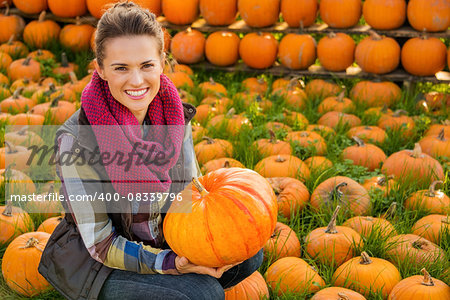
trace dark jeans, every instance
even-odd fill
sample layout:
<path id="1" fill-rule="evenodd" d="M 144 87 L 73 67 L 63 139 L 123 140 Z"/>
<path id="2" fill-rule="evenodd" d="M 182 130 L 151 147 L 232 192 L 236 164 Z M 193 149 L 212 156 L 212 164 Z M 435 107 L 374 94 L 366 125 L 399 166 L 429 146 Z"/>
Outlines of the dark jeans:
<path id="1" fill-rule="evenodd" d="M 113 270 L 104 284 L 101 291 L 98 299 L 119 300 L 143 299 L 166 300 L 176 299 L 191 300 L 217 300 L 224 299 L 224 290 L 235 285 L 250 275 L 259 268 L 263 260 L 263 252 L 261 249 L 255 256 L 232 268 L 223 274 L 221 278 L 217 279 L 208 275 L 194 274 L 194 273 L 179 275 L 143 274 L 120 270 Z"/>

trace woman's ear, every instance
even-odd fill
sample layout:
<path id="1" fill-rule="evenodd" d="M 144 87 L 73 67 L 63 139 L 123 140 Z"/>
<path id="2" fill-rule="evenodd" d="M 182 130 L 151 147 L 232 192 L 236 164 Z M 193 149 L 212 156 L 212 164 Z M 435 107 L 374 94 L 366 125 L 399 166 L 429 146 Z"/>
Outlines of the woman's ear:
<path id="1" fill-rule="evenodd" d="M 94 59 L 93 61 L 95 69 L 99 75 L 101 79 L 102 78 L 104 80 L 105 80 L 103 72 L 103 70 L 99 65 L 97 59 Z"/>
<path id="2" fill-rule="evenodd" d="M 163 74 L 166 61 L 166 54 L 164 51 L 162 54 L 161 65 L 160 75 L 161 74 Z"/>

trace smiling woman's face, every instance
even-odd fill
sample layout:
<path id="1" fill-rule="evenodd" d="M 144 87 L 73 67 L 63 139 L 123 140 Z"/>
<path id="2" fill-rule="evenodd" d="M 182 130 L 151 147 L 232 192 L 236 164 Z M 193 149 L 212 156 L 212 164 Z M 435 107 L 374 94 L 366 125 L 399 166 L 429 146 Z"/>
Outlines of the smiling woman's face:
<path id="1" fill-rule="evenodd" d="M 159 91 L 160 85 L 160 76 L 163 71 L 163 63 L 158 48 L 157 40 L 153 37 L 146 35 L 140 35 L 138 36 L 131 36 L 119 37 L 106 41 L 105 46 L 105 56 L 103 60 L 103 66 L 101 67 L 96 64 L 96 69 L 102 79 L 107 81 L 112 95 L 116 100 L 128 108 L 138 120 L 140 124 L 142 124 L 149 105 Z"/>

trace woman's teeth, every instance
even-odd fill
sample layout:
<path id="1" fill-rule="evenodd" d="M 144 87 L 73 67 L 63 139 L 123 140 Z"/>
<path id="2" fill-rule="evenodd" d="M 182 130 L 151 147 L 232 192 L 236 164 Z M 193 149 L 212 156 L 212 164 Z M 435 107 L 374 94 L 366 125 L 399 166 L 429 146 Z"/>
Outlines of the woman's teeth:
<path id="1" fill-rule="evenodd" d="M 133 96 L 137 97 L 142 95 L 146 93 L 145 92 L 148 90 L 146 89 L 141 89 L 143 90 L 133 91 L 127 90 L 126 93 L 132 96 Z"/>

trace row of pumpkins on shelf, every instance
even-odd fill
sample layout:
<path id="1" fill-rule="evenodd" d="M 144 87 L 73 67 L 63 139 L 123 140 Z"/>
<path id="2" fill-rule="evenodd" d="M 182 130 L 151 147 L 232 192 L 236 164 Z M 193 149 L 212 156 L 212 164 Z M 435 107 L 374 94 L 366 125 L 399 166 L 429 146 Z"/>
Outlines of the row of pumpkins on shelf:
<path id="1" fill-rule="evenodd" d="M 431 262 L 445 262 L 445 252 L 438 246 L 441 236 L 450 230 L 448 217 L 442 210 L 418 220 L 411 229 L 412 234 L 399 234 L 387 219 L 393 212 L 392 208 L 385 214 L 378 218 L 357 215 L 349 219 L 341 226 L 336 226 L 336 218 L 340 208 L 338 205 L 331 219 L 328 226 L 314 229 L 305 238 L 305 247 L 306 255 L 325 265 L 337 267 L 333 277 L 334 285 L 349 288 L 366 296 L 371 292 L 380 291 L 384 298 L 395 299 L 393 295 L 400 292 L 407 282 L 399 283 L 402 279 L 396 265 L 406 259 L 415 265 L 421 266 Z M 360 198 L 357 185 L 352 179 L 340 176 L 328 179 L 318 186 L 311 196 L 301 181 L 291 178 L 281 177 L 264 179 L 252 171 L 236 168 L 223 168 L 211 172 L 201 178 L 195 186 L 200 196 L 200 201 L 212 201 L 221 188 L 216 181 L 219 176 L 227 183 L 226 188 L 237 187 L 245 183 L 254 182 L 252 190 L 241 191 L 240 201 L 249 206 L 254 201 L 268 201 L 272 196 L 281 208 L 286 205 L 291 209 L 289 217 L 295 216 L 308 201 L 313 209 L 317 209 L 312 203 L 318 201 L 325 205 L 339 196 L 346 209 L 350 209 Z M 10 202 L 0 208 L 0 222 L 4 223 L 2 242 L 13 240 L 8 246 L 3 257 L 2 268 L 3 276 L 8 286 L 20 294 L 28 296 L 35 295 L 49 288 L 49 284 L 37 273 L 37 266 L 44 247 L 51 233 L 62 218 L 49 213 L 44 216 L 51 217 L 43 222 L 39 229 L 50 233 L 32 232 L 18 235 L 33 229 L 31 217 L 24 211 L 19 208 L 13 208 Z M 315 299 L 326 293 L 318 291 L 325 286 L 325 282 L 316 271 L 301 256 L 300 242 L 294 231 L 286 225 L 278 222 L 273 226 L 262 216 L 255 222 L 265 230 L 269 227 L 273 229 L 263 242 L 265 257 L 274 261 L 265 274 L 267 282 L 276 293 L 281 296 L 285 293 L 293 293 L 318 292 Z M 417 208 L 429 207 L 437 209 L 441 201 L 441 208 L 448 208 L 450 199 L 444 194 L 444 198 L 434 188 L 437 182 L 433 182 L 429 190 L 417 191 L 406 200 L 405 205 Z M 365 239 L 378 237 L 384 239 L 387 246 L 387 255 L 390 261 L 374 257 L 370 258 L 366 252 L 362 252 L 360 257 L 354 257 L 357 249 L 362 247 Z M 169 244 L 178 254 L 200 260 L 205 259 L 200 255 L 191 254 L 192 251 L 181 245 L 171 245 L 171 234 L 178 218 L 180 214 L 169 214 L 164 223 L 164 232 Z M 245 292 L 245 282 L 256 280 L 260 282 L 257 286 L 264 287 L 262 296 L 267 295 L 267 286 L 260 274 L 249 277 L 246 281 L 227 292 L 230 300 Z M 424 281 L 429 286 L 440 287 L 428 290 L 437 298 L 439 294 L 447 295 L 449 287 L 440 280 L 432 279 L 426 272 Z M 359 294 L 346 289 L 327 289 L 327 292 L 341 292 L 349 298 Z M 40 205 L 41 214 L 55 203 L 37 202 L 30 205 Z M 230 208 L 227 212 L 237 217 L 241 207 Z M 199 218 L 203 211 L 193 211 L 191 218 Z M 256 198 L 262 197 L 266 200 L 249 199 L 249 194 Z M 365 299 L 361 294 L 355 299 Z M 247 222 L 234 218 L 236 222 Z M 361 276 L 362 272 L 372 275 Z M 53 205 L 49 211 L 56 211 Z M 255 189 L 259 189 L 256 194 L 252 194 Z M 273 190 L 278 193 L 276 199 Z M 428 210 L 432 214 L 436 210 Z M 215 188 L 210 184 L 214 181 Z"/>
<path id="2" fill-rule="evenodd" d="M 419 76 L 432 76 L 449 65 L 450 58 L 444 43 L 436 38 L 424 36 L 409 39 L 401 48 L 393 38 L 381 36 L 374 32 L 356 45 L 353 39 L 345 33 L 331 33 L 321 38 L 318 45 L 312 35 L 291 33 L 284 36 L 279 43 L 272 33 L 249 33 L 241 40 L 236 33 L 225 31 L 214 32 L 206 38 L 201 32 L 189 28 L 176 34 L 171 41 L 170 35 L 165 29 L 165 51 L 169 49 L 177 61 L 181 63 L 192 64 L 200 62 L 206 57 L 212 64 L 219 66 L 227 66 L 234 65 L 240 57 L 247 66 L 257 69 L 264 69 L 273 66 L 277 58 L 284 67 L 295 70 L 302 70 L 307 69 L 314 64 L 317 58 L 325 69 L 331 71 L 344 71 L 355 62 L 367 73 L 382 74 L 389 73 L 397 69 L 401 61 L 403 68 L 409 73 Z M 7 42 L 10 48 L 23 48 L 20 41 L 13 41 L 21 36 L 23 29 L 23 39 L 25 43 L 35 48 L 43 48 L 54 40 L 59 40 L 63 46 L 75 51 L 87 50 L 93 47 L 95 35 L 95 28 L 91 25 L 79 23 L 66 25 L 61 29 L 57 23 L 51 20 L 45 20 L 45 11 L 40 14 L 39 20 L 32 21 L 25 26 L 23 20 L 18 16 L 4 17 L 0 16 L 0 25 L 2 18 L 15 18 L 0 34 L 0 42 Z M 22 55 L 16 51 L 13 56 Z"/>
<path id="3" fill-rule="evenodd" d="M 412 27 L 419 31 L 437 32 L 446 30 L 450 25 L 450 4 L 445 0 L 412 0 L 408 2 L 404 0 L 306 0 L 223 0 L 218 2 L 213 0 L 134 0 L 134 2 L 158 15 L 163 14 L 168 22 L 178 25 L 187 25 L 193 23 L 198 17 L 200 12 L 208 25 L 219 26 L 229 25 L 235 21 L 238 13 L 248 26 L 258 28 L 274 25 L 279 20 L 280 12 L 284 20 L 289 26 L 294 28 L 311 26 L 315 23 L 319 12 L 321 20 L 329 26 L 335 28 L 349 28 L 357 25 L 361 17 L 374 29 L 383 30 L 389 30 L 401 27 L 407 18 Z M 73 17 L 85 15 L 87 11 L 96 18 L 100 18 L 106 5 L 117 2 L 116 0 L 11 0 L 18 9 L 27 14 L 37 14 L 48 9 L 57 16 L 64 17 Z"/>
<path id="4" fill-rule="evenodd" d="M 361 69 L 367 73 L 382 74 L 390 73 L 398 68 L 401 60 L 402 67 L 409 73 L 418 76 L 432 76 L 445 68 L 446 64 L 450 66 L 450 51 L 440 39 L 426 36 L 411 38 L 401 48 L 395 39 L 379 35 L 374 31 L 357 44 L 350 36 L 344 33 L 331 33 L 321 38 L 318 44 L 310 34 L 290 33 L 286 35 L 278 42 L 272 33 L 262 32 L 248 33 L 241 40 L 236 33 L 225 31 L 218 31 L 211 34 L 206 38 L 200 31 L 189 28 L 187 30 L 179 32 L 172 38 L 170 50 L 175 59 L 181 63 L 192 64 L 201 62 L 205 56 L 210 63 L 219 66 L 231 66 L 237 63 L 240 57 L 247 66 L 256 69 L 264 69 L 272 67 L 278 58 L 282 66 L 292 70 L 306 70 L 315 63 L 317 58 L 324 69 L 331 71 L 346 71 L 355 61 Z"/>

